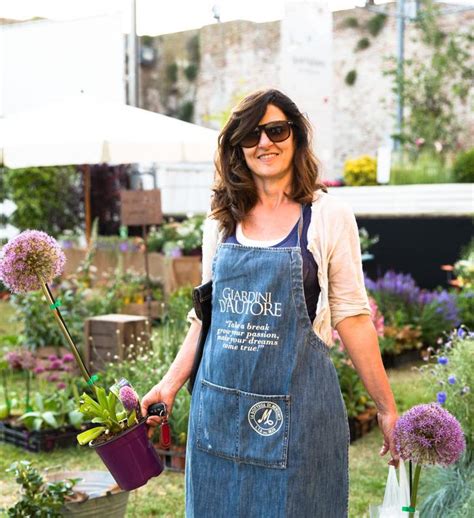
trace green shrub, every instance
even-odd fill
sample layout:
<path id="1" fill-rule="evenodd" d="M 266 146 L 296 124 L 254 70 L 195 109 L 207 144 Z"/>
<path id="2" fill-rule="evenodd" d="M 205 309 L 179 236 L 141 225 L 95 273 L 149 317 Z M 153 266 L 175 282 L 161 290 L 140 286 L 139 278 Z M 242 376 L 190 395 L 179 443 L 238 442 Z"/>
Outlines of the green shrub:
<path id="1" fill-rule="evenodd" d="M 346 27 L 351 28 L 355 28 L 359 26 L 358 20 L 356 17 L 352 16 L 344 19 L 343 24 Z"/>
<path id="2" fill-rule="evenodd" d="M 418 184 L 451 183 L 453 178 L 451 169 L 437 156 L 429 152 L 422 152 L 415 158 L 411 160 L 403 162 L 394 162 L 391 167 L 390 176 L 390 185 Z"/>
<path id="3" fill-rule="evenodd" d="M 194 102 L 192 101 L 185 101 L 179 108 L 178 113 L 177 115 L 179 119 L 184 121 L 187 122 L 192 122 L 194 114 Z"/>
<path id="4" fill-rule="evenodd" d="M 474 182 L 474 148 L 471 149 L 462 153 L 458 154 L 453 165 L 452 169 L 454 178 L 456 182 L 469 183 Z"/>
<path id="5" fill-rule="evenodd" d="M 382 13 L 378 13 L 369 19 L 366 26 L 370 34 L 374 37 L 376 37 L 384 27 L 387 20 L 387 15 Z"/>
<path id="6" fill-rule="evenodd" d="M 166 68 L 166 77 L 169 83 L 173 84 L 177 82 L 178 76 L 178 67 L 177 63 L 173 62 L 173 63 L 168 64 Z"/>
<path id="7" fill-rule="evenodd" d="M 367 49 L 370 45 L 370 40 L 366 37 L 360 39 L 359 40 L 356 45 L 355 50 L 356 51 L 361 51 Z"/>
<path id="8" fill-rule="evenodd" d="M 188 81 L 192 82 L 196 79 L 198 71 L 198 67 L 196 64 L 192 63 L 186 67 L 184 71 L 185 75 L 188 80 Z"/>
<path id="9" fill-rule="evenodd" d="M 355 84 L 357 78 L 357 74 L 356 70 L 352 70 L 348 72 L 345 78 L 345 81 L 347 85 L 351 86 Z"/>
<path id="10" fill-rule="evenodd" d="M 7 169 L 4 178 L 7 196 L 16 204 L 16 209 L 9 218 L 10 223 L 21 230 L 35 228 L 43 231 L 55 237 L 67 229 L 75 229 L 81 226 L 82 222 L 80 217 L 82 192 L 81 177 L 74 167 L 65 166 L 61 167 L 37 167 L 21 169 Z"/>

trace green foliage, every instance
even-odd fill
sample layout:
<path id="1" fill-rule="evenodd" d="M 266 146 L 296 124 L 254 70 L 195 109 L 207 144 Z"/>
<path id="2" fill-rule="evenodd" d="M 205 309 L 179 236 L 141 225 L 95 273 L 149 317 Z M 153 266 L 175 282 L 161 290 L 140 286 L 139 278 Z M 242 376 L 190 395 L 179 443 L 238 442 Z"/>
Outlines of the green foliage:
<path id="1" fill-rule="evenodd" d="M 72 487 L 77 483 L 79 479 L 70 479 L 63 481 L 52 483 L 47 483 L 36 469 L 32 467 L 31 463 L 23 459 L 22 461 L 14 462 L 7 471 L 14 474 L 16 481 L 22 487 L 20 500 L 13 506 L 7 509 L 8 516 L 14 518 L 25 518 L 34 516 L 44 518 L 54 518 L 62 516 L 61 509 L 67 497 L 74 495 Z"/>
<path id="2" fill-rule="evenodd" d="M 350 86 L 354 85 L 357 79 L 357 74 L 356 70 L 352 70 L 348 72 L 345 77 L 345 83 L 349 86 Z"/>
<path id="3" fill-rule="evenodd" d="M 80 445 L 85 445 L 101 436 L 111 438 L 130 427 L 138 423 L 136 409 L 127 412 L 115 394 L 110 391 L 108 392 L 102 387 L 94 385 L 95 399 L 86 393 L 82 394 L 79 407 L 79 411 L 85 419 L 99 425 L 83 432 L 76 437 Z"/>
<path id="4" fill-rule="evenodd" d="M 47 167 L 6 170 L 4 178 L 7 197 L 13 201 L 17 207 L 14 213 L 10 216 L 9 221 L 21 230 L 32 228 L 40 229 L 55 237 L 66 229 L 72 229 L 80 227 L 82 223 L 80 218 L 82 190 L 80 174 L 72 167 L 67 167 Z"/>
<path id="5" fill-rule="evenodd" d="M 352 16 L 344 19 L 343 24 L 344 27 L 351 28 L 355 28 L 359 26 L 359 23 L 357 18 L 353 16 Z"/>
<path id="6" fill-rule="evenodd" d="M 362 226 L 359 230 L 359 235 L 361 250 L 362 254 L 368 252 L 369 248 L 371 247 L 379 241 L 379 235 L 376 235 L 372 237 L 371 238 L 367 230 L 363 227 Z"/>
<path id="7" fill-rule="evenodd" d="M 347 411 L 348 417 L 355 417 L 373 405 L 369 400 L 369 396 L 363 385 L 361 380 L 348 356 L 346 352 L 336 346 L 331 349 L 331 355 L 338 377 L 344 401 Z"/>
<path id="8" fill-rule="evenodd" d="M 452 169 L 454 178 L 456 182 L 470 183 L 474 181 L 474 147 L 469 150 L 464 152 L 457 155 Z"/>
<path id="9" fill-rule="evenodd" d="M 192 122 L 194 114 L 194 102 L 192 101 L 184 101 L 180 106 L 178 110 L 177 117 L 181 120 L 185 121 L 186 122 Z"/>
<path id="10" fill-rule="evenodd" d="M 200 44 L 199 33 L 197 33 L 189 39 L 187 43 L 187 50 L 190 62 L 198 66 L 200 62 Z"/>
<path id="11" fill-rule="evenodd" d="M 418 154 L 413 153 L 413 158 L 409 160 L 394 162 L 391 167 L 390 176 L 390 185 L 417 184 L 452 183 L 453 179 L 451 168 L 445 164 L 440 156 L 436 155 L 432 152 L 422 152 Z"/>
<path id="12" fill-rule="evenodd" d="M 387 20 L 387 15 L 381 13 L 377 13 L 372 17 L 368 20 L 366 25 L 367 29 L 372 36 L 375 37 L 379 34 L 385 25 Z"/>
<path id="13" fill-rule="evenodd" d="M 45 396 L 39 392 L 34 395 L 32 403 L 33 410 L 22 415 L 20 419 L 28 430 L 32 431 L 36 431 L 48 429 L 57 429 L 70 424 L 79 430 L 83 422 L 83 415 L 76 410 L 76 403 L 68 391 L 63 390 L 59 390 L 48 396 Z"/>
<path id="14" fill-rule="evenodd" d="M 474 507 L 474 464 L 462 460 L 455 465 L 444 468 L 437 466 L 430 470 L 429 474 L 423 482 L 424 492 L 428 495 L 420 507 L 421 516 L 432 517 L 455 518 L 471 518 Z"/>
<path id="15" fill-rule="evenodd" d="M 366 37 L 362 37 L 364 38 L 359 39 L 356 45 L 355 50 L 356 52 L 361 51 L 367 49 L 370 45 L 371 44 L 369 39 Z"/>
<path id="16" fill-rule="evenodd" d="M 178 76 L 178 66 L 176 62 L 172 62 L 167 65 L 166 70 L 166 77 L 169 83 L 173 84 L 177 82 Z"/>
<path id="17" fill-rule="evenodd" d="M 458 117 L 458 105 L 467 101 L 474 76 L 473 56 L 471 49 L 474 38 L 472 31 L 453 31 L 448 34 L 442 32 L 438 24 L 439 19 L 438 8 L 432 0 L 424 0 L 423 15 L 417 19 L 417 43 L 425 44 L 430 52 L 428 59 L 425 54 L 405 60 L 403 77 L 397 67 L 395 57 L 392 61 L 392 69 L 386 72 L 394 78 L 394 91 L 403 95 L 404 103 L 406 109 L 402 134 L 393 136 L 408 148 L 415 149 L 415 141 L 423 138 L 425 147 L 431 150 L 436 146 L 440 147 L 443 154 L 456 150 L 460 136 L 465 130 Z"/>
<path id="18" fill-rule="evenodd" d="M 157 228 L 153 226 L 148 237 L 148 245 L 149 251 L 163 252 L 167 255 L 178 249 L 182 251 L 183 255 L 187 255 L 200 249 L 202 242 L 203 225 L 205 216 L 201 215 L 197 215 L 187 219 L 180 223 L 174 221 L 164 224 Z"/>
<path id="19" fill-rule="evenodd" d="M 198 71 L 198 67 L 195 63 L 191 63 L 185 68 L 184 72 L 186 77 L 188 81 L 192 82 L 196 79 Z"/>

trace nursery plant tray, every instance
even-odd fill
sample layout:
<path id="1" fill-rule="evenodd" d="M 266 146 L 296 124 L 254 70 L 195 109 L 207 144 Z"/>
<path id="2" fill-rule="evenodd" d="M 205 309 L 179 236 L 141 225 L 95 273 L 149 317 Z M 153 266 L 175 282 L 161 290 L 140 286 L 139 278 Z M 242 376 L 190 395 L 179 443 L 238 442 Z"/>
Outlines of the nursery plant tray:
<path id="1" fill-rule="evenodd" d="M 26 429 L 4 421 L 0 421 L 0 441 L 6 443 L 11 444 L 32 452 L 45 452 L 50 451 L 56 448 L 62 448 L 72 446 L 77 444 L 76 436 L 80 431 L 71 426 L 53 430 L 29 431 Z"/>

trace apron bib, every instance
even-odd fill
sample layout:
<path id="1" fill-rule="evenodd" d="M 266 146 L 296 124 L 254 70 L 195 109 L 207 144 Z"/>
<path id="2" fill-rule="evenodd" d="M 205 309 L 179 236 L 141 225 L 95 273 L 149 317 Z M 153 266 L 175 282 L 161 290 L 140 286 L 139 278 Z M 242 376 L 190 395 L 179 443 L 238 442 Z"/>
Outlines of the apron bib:
<path id="1" fill-rule="evenodd" d="M 343 518 L 347 516 L 348 488 L 348 455 L 349 435 L 347 417 L 336 374 L 326 346 L 313 331 L 305 303 L 302 273 L 302 258 L 299 246 L 282 248 L 260 248 L 220 243 L 213 262 L 213 280 L 212 321 L 195 384 L 191 405 L 186 462 L 186 514 L 187 518 L 254 517 Z"/>

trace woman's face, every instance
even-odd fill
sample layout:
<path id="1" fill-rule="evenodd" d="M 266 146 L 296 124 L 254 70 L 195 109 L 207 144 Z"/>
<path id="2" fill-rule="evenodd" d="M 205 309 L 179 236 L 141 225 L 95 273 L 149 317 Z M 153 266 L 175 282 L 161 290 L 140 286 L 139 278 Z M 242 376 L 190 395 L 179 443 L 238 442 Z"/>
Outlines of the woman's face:
<path id="1" fill-rule="evenodd" d="M 275 143 L 270 140 L 264 131 L 261 132 L 259 143 L 253 147 L 247 148 L 242 147 L 246 163 L 250 170 L 257 178 L 266 179 L 280 179 L 286 177 L 291 177 L 293 166 L 292 167 L 295 148 L 293 133 L 292 128 L 289 138 L 281 142 Z M 288 120 L 283 111 L 274 105 L 269 104 L 264 115 L 258 124 L 265 124 L 271 122 Z"/>

